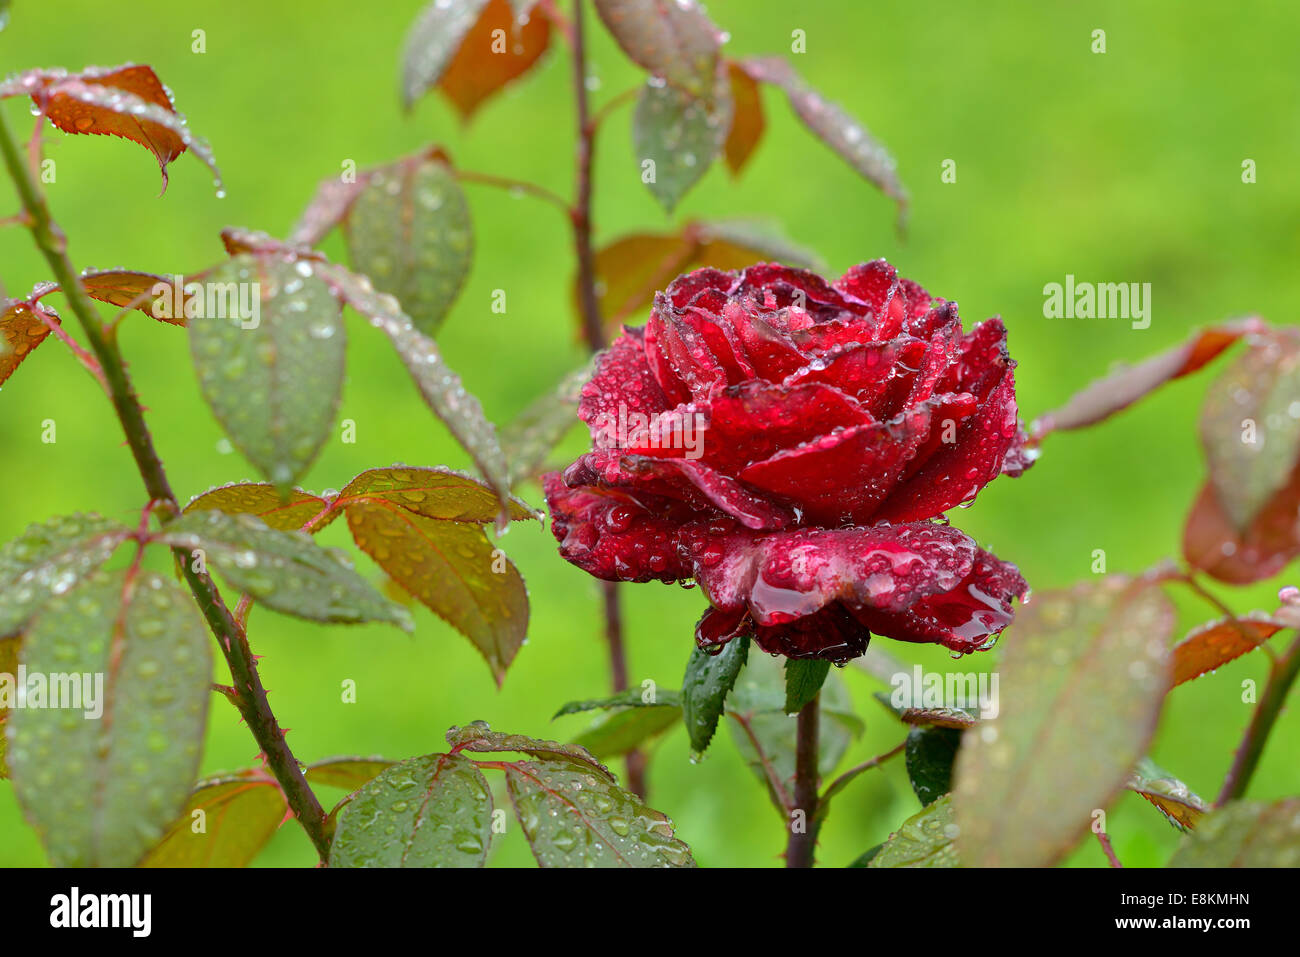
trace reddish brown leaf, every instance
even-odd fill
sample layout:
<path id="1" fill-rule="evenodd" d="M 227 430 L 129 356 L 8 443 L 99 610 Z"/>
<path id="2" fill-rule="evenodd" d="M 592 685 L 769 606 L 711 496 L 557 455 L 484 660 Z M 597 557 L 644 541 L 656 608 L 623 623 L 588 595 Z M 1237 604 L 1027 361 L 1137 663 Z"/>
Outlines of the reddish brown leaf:
<path id="1" fill-rule="evenodd" d="M 0 301 L 0 384 L 4 383 L 16 369 L 44 340 L 50 330 L 37 313 L 29 301 L 12 299 Z M 57 315 L 47 307 L 38 307 L 56 323 L 60 322 Z"/>
<path id="2" fill-rule="evenodd" d="M 435 467 L 394 466 L 367 470 L 358 475 L 343 488 L 334 502 L 335 508 L 345 508 L 360 501 L 392 504 L 431 519 L 486 524 L 494 522 L 500 513 L 500 504 L 494 491 L 481 481 L 450 469 Z M 536 518 L 536 514 L 520 500 L 511 496 L 508 513 L 513 521 Z"/>
<path id="3" fill-rule="evenodd" d="M 159 294 L 174 296 L 175 285 L 173 280 L 154 274 L 123 270 L 106 270 L 84 273 L 79 279 L 84 292 L 92 299 L 125 308 L 129 306 L 161 321 L 176 325 L 185 326 L 185 315 L 161 315 L 160 311 L 153 308 Z M 164 293 L 158 288 L 161 283 L 169 290 Z"/>
<path id="4" fill-rule="evenodd" d="M 1243 336 L 1263 331 L 1266 327 L 1261 320 L 1253 317 L 1203 329 L 1186 342 L 1132 366 L 1120 370 L 1093 383 L 1074 396 L 1062 407 L 1041 417 L 1034 427 L 1035 435 L 1042 436 L 1049 432 L 1076 429 L 1097 423 L 1124 409 L 1167 382 L 1196 372 Z"/>
<path id="5" fill-rule="evenodd" d="M 738 63 L 728 61 L 727 67 L 730 80 L 733 105 L 733 119 L 724 147 L 726 162 L 733 175 L 738 175 L 761 140 L 765 129 L 765 120 L 758 83 Z"/>
<path id="6" fill-rule="evenodd" d="M 278 490 L 270 483 L 237 483 L 214 488 L 193 498 L 183 511 L 217 510 L 229 514 L 253 514 L 271 528 L 287 531 L 300 530 L 314 518 L 326 510 L 329 504 L 325 499 L 297 489 L 292 490 L 286 500 L 282 500 Z M 338 516 L 330 514 L 317 525 L 313 525 L 310 531 L 318 531 Z"/>
<path id="7" fill-rule="evenodd" d="M 1281 629 L 1282 625 L 1264 616 L 1252 616 L 1235 619 L 1223 619 L 1196 628 L 1172 649 L 1174 685 L 1181 684 L 1215 669 L 1256 648 Z"/>
<path id="8" fill-rule="evenodd" d="M 550 40 L 550 22 L 544 15 L 533 15 L 523 19 L 517 18 L 508 0 L 489 0 L 480 17 L 464 38 L 438 84 L 464 120 L 468 120 L 485 101 L 532 68 L 546 51 Z"/>
<path id="9" fill-rule="evenodd" d="M 1184 529 L 1183 554 L 1188 563 L 1221 581 L 1236 584 L 1245 584 L 1270 578 L 1300 554 L 1300 469 L 1296 470 L 1288 486 L 1279 492 L 1243 533 L 1238 532 L 1220 503 L 1214 488 L 1207 482 L 1191 509 Z"/>
<path id="10" fill-rule="evenodd" d="M 702 95 L 711 89 L 721 40 L 721 33 L 710 20 L 697 0 L 596 0 L 595 5 L 598 14 L 621 48 L 634 62 L 691 94 Z"/>

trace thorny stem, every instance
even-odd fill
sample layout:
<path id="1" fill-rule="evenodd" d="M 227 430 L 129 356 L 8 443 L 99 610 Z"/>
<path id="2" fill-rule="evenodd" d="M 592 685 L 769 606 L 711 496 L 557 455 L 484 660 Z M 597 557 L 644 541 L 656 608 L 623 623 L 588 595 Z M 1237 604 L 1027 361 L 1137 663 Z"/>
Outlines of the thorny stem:
<path id="1" fill-rule="evenodd" d="M 816 835 L 815 822 L 818 808 L 819 694 L 799 711 L 797 720 L 794 795 L 794 806 L 787 822 L 788 836 L 785 857 L 787 868 L 810 868 L 814 866 Z"/>
<path id="2" fill-rule="evenodd" d="M 584 0 L 574 0 L 572 20 L 568 32 L 571 37 L 573 78 L 577 129 L 575 201 L 570 212 L 577 263 L 579 296 L 584 338 L 591 352 L 597 352 L 607 345 L 600 313 L 595 282 L 595 267 L 591 233 L 592 166 L 595 130 L 589 111 L 586 82 L 587 70 L 584 31 Z M 628 672 L 624 647 L 621 608 L 617 583 L 605 582 L 602 587 L 605 615 L 605 637 L 609 648 L 612 687 L 615 693 L 628 688 Z M 628 788 L 644 800 L 646 796 L 645 755 L 636 749 L 626 754 Z"/>
<path id="3" fill-rule="evenodd" d="M 0 114 L 0 152 L 28 216 L 33 237 L 69 303 L 103 371 L 110 397 L 153 508 L 163 525 L 174 519 L 180 511 L 117 346 L 103 331 L 97 312 L 84 292 L 66 252 L 66 239 L 52 220 L 48 207 L 15 143 L 6 119 Z M 185 549 L 173 549 L 183 571 L 183 575 L 227 661 L 233 679 L 234 701 L 262 750 L 262 754 L 323 863 L 328 858 L 329 842 L 324 830 L 325 813 L 304 776 L 269 705 L 246 639 L 207 572 L 195 572 Z"/>
<path id="4" fill-rule="evenodd" d="M 1114 850 L 1108 835 L 1103 831 L 1096 831 L 1095 833 L 1098 841 L 1109 863 L 1110 867 L 1119 869 L 1123 867 Z"/>
<path id="5" fill-rule="evenodd" d="M 1242 798 L 1257 767 L 1273 727 L 1283 707 L 1290 690 L 1300 672 L 1300 634 L 1295 641 L 1282 656 L 1271 663 L 1269 679 L 1216 802 L 1220 806 L 1230 801 Z"/>

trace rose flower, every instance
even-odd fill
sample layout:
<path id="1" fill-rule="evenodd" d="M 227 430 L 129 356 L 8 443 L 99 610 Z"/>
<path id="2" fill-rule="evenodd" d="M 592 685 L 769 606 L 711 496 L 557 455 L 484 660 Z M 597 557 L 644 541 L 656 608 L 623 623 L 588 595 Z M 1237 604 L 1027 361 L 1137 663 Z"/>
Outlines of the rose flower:
<path id="1" fill-rule="evenodd" d="M 988 647 L 1012 617 L 1012 602 L 1028 591 L 1016 567 L 979 548 L 970 537 L 936 518 L 966 502 L 1002 471 L 1018 475 L 1030 462 L 1019 423 L 1004 324 L 994 317 L 963 333 L 955 304 L 936 298 L 880 260 L 854 267 L 832 285 L 807 271 L 766 264 L 735 273 L 703 268 L 675 280 L 655 301 L 645 329 L 628 328 L 600 358 L 595 376 L 583 389 L 578 415 L 590 427 L 594 448 L 561 473 L 543 477 L 561 556 L 599 579 L 614 581 L 696 581 L 711 603 L 695 629 L 698 646 L 713 651 L 746 632 L 768 653 L 843 662 L 864 653 L 872 633 L 906 641 L 938 643 L 960 654 Z"/>

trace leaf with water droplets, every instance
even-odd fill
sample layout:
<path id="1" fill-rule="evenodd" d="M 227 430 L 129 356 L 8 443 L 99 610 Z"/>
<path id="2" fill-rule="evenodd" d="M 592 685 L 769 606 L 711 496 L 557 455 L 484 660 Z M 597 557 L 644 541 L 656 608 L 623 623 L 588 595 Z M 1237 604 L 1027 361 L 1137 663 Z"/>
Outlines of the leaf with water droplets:
<path id="1" fill-rule="evenodd" d="M 20 635 L 6 638 L 0 638 L 0 682 L 4 682 L 7 676 L 16 676 L 18 667 L 21 642 Z M 0 779 L 8 778 L 8 767 L 5 759 L 6 745 L 5 722 L 11 710 L 8 706 L 0 705 Z"/>
<path id="2" fill-rule="evenodd" d="M 594 359 L 563 378 L 553 391 L 541 396 L 502 429 L 501 445 L 510 464 L 510 479 L 512 487 L 538 475 L 544 468 L 547 457 L 573 427 L 578 424 L 577 410 L 582 388 L 591 378 L 594 367 Z"/>
<path id="3" fill-rule="evenodd" d="M 277 831 L 289 808 L 277 784 L 263 773 L 244 772 L 205 780 L 197 785 L 188 803 L 161 840 L 139 862 L 139 867 L 180 868 L 236 868 L 248 866 Z"/>
<path id="4" fill-rule="evenodd" d="M 408 611 L 383 597 L 351 567 L 344 552 L 319 547 L 306 533 L 281 531 L 271 528 L 254 515 L 229 515 L 212 509 L 186 513 L 159 532 L 156 540 L 191 552 L 201 551 L 206 568 L 218 571 L 235 587 L 271 609 L 315 621 L 342 623 L 373 621 L 393 623 L 409 631 L 413 628 Z"/>
<path id="5" fill-rule="evenodd" d="M 1089 825 L 1093 810 L 1105 807 L 1124 782 L 1151 739 L 1172 676 L 1166 646 L 1176 618 L 1164 593 L 1146 581 L 1114 577 L 1039 596 L 1019 611 L 1002 644 L 1006 650 L 999 667 L 1001 693 L 1000 714 L 967 734 L 958 756 L 953 794 L 963 860 L 973 866 L 1049 866 L 1066 854 Z"/>
<path id="6" fill-rule="evenodd" d="M 394 295 L 419 330 L 429 336 L 435 333 L 457 298 L 471 267 L 474 238 L 468 203 L 452 169 L 443 161 L 417 156 L 371 172 L 364 187 L 351 206 L 343 223 L 353 269 L 368 276 L 378 291 Z"/>
<path id="7" fill-rule="evenodd" d="M 347 484 L 333 501 L 334 508 L 345 508 L 358 503 L 387 504 L 396 506 L 429 519 L 482 524 L 492 523 L 497 518 L 499 505 L 494 493 L 481 481 L 465 474 L 441 467 L 392 466 L 372 469 L 362 472 Z M 509 517 L 513 520 L 535 519 L 538 515 L 525 503 L 514 497 L 510 498 Z"/>
<path id="8" fill-rule="evenodd" d="M 1194 829 L 1203 815 L 1210 812 L 1211 807 L 1180 780 L 1157 766 L 1148 758 L 1143 758 L 1126 783 L 1126 788 L 1140 795 L 1162 812 L 1173 826 L 1182 831 Z"/>
<path id="9" fill-rule="evenodd" d="M 527 635 L 529 608 L 525 583 L 513 563 L 489 541 L 479 524 L 431 519 L 409 509 L 382 500 L 356 501 L 345 508 L 348 525 L 357 546 L 371 557 L 390 577 L 442 619 L 466 636 L 484 657 L 499 685 Z"/>
<path id="10" fill-rule="evenodd" d="M 212 659 L 203 619 L 188 592 L 151 571 L 98 573 L 48 604 L 25 633 L 23 659 L 30 675 L 102 676 L 85 695 L 85 680 L 49 682 L 44 706 L 37 706 L 29 686 L 25 705 L 9 721 L 9 763 L 17 797 L 55 866 L 131 866 L 162 837 L 189 797 L 200 759 L 210 691 Z"/>
<path id="11" fill-rule="evenodd" d="M 253 514 L 271 528 L 285 531 L 297 531 L 330 506 L 325 499 L 296 488 L 290 491 L 286 500 L 272 484 L 240 482 L 214 488 L 193 498 L 184 508 L 185 513 L 214 510 L 230 514 Z M 337 516 L 331 514 L 308 530 L 313 533 L 317 532 Z"/>
<path id="12" fill-rule="evenodd" d="M 578 762 L 612 781 L 616 780 L 611 772 L 583 747 L 528 736 L 492 731 L 489 725 L 482 721 L 474 721 L 464 727 L 451 727 L 446 734 L 446 741 L 453 750 L 489 753 L 512 751 L 550 759 Z"/>
<path id="13" fill-rule="evenodd" d="M 56 325 L 60 321 L 57 313 L 48 307 L 41 306 L 35 307 L 30 301 L 15 299 L 0 300 L 0 386 L 4 383 L 24 360 L 42 343 L 51 329 L 35 311 L 39 307 Z"/>
<path id="14" fill-rule="evenodd" d="M 651 695 L 639 688 L 631 688 L 613 695 L 597 699 L 590 699 L 568 702 L 556 712 L 553 718 L 596 710 L 622 709 L 628 707 L 654 707 L 658 706 L 681 707 L 681 696 L 678 691 L 667 689 L 655 689 Z"/>
<path id="15" fill-rule="evenodd" d="M 1300 468 L 1296 469 L 1288 485 L 1272 498 L 1243 533 L 1237 530 L 1212 485 L 1207 482 L 1194 502 L 1185 523 L 1182 545 L 1183 556 L 1189 565 L 1221 581 L 1236 585 L 1248 584 L 1273 577 L 1300 554 Z"/>
<path id="16" fill-rule="evenodd" d="M 306 769 L 305 776 L 308 784 L 341 788 L 350 791 L 355 790 L 368 782 L 385 770 L 398 763 L 380 758 L 354 757 L 337 757 L 315 762 Z"/>
<path id="17" fill-rule="evenodd" d="M 1300 798 L 1292 797 L 1269 802 L 1259 801 L 1233 801 L 1209 814 L 1183 842 L 1170 861 L 1169 866 L 1181 868 L 1294 868 L 1300 865 Z"/>
<path id="18" fill-rule="evenodd" d="M 566 760 L 520 761 L 505 765 L 508 793 L 529 844 L 540 867 L 615 867 L 634 868 L 695 866 L 688 846 L 674 835 L 672 824 L 665 815 L 646 806 L 635 795 L 582 766 Z"/>
<path id="19" fill-rule="evenodd" d="M 813 134 L 853 167 L 856 171 L 897 203 L 899 227 L 905 223 L 909 199 L 907 192 L 897 174 L 895 160 L 881 143 L 875 139 L 865 127 L 835 103 L 829 101 L 810 87 L 786 61 L 774 57 L 746 60 L 742 66 L 754 79 L 777 86 L 784 91 L 796 115 Z"/>
<path id="20" fill-rule="evenodd" d="M 0 547 L 0 636 L 10 636 L 17 633 L 29 618 L 51 599 L 64 593 L 107 561 L 118 545 L 131 535 L 131 530 L 119 523 L 92 513 L 53 518 L 29 526 L 21 535 Z"/>
<path id="21" fill-rule="evenodd" d="M 717 64 L 722 35 L 696 0 L 596 0 L 595 5 L 599 16 L 624 52 L 637 64 L 689 93 L 702 94 L 710 89 Z"/>
<path id="22" fill-rule="evenodd" d="M 732 123 L 725 142 L 724 153 L 728 167 L 733 175 L 738 175 L 750 158 L 761 140 L 765 130 L 765 122 L 759 86 L 740 63 L 728 62 L 727 69 L 734 109 Z"/>
<path id="23" fill-rule="evenodd" d="M 311 264 L 243 253 L 215 268 L 206 279 L 207 300 L 214 314 L 188 321 L 191 351 L 203 395 L 234 445 L 287 496 L 294 482 L 308 469 L 331 433 L 341 396 L 344 367 L 345 335 L 339 306 L 326 283 L 312 274 Z"/>
<path id="24" fill-rule="evenodd" d="M 649 164 L 653 163 L 653 176 L 646 184 L 667 212 L 671 212 L 683 196 L 704 174 L 722 150 L 732 118 L 731 93 L 724 74 L 711 95 L 698 96 L 683 89 L 651 79 L 642 89 L 638 99 L 633 122 L 634 151 L 646 177 Z"/>
<path id="25" fill-rule="evenodd" d="M 1225 618 L 1197 627 L 1172 649 L 1174 675 L 1173 684 L 1178 685 L 1212 671 L 1261 645 L 1285 626 L 1266 616 L 1256 615 L 1237 618 Z"/>
<path id="26" fill-rule="evenodd" d="M 674 727 L 681 718 L 680 706 L 656 705 L 652 706 L 617 708 L 599 716 L 593 724 L 574 738 L 572 743 L 584 747 L 603 760 L 610 760 L 642 747 Z"/>
<path id="27" fill-rule="evenodd" d="M 482 104 L 535 67 L 549 46 L 551 34 L 550 20 L 544 15 L 530 15 L 527 11 L 516 13 L 508 0 L 488 0 L 477 20 L 460 42 L 458 50 L 439 78 L 438 85 L 465 121 L 469 120 Z"/>
<path id="28" fill-rule="evenodd" d="M 907 773 L 914 792 L 923 805 L 928 805 L 950 791 L 954 760 L 962 739 L 962 732 L 951 728 L 931 726 L 913 728 L 906 739 L 905 758 Z"/>
<path id="29" fill-rule="evenodd" d="M 958 855 L 953 841 L 956 833 L 950 797 L 945 795 L 906 820 L 871 858 L 867 866 L 871 868 L 916 867 L 958 867 Z"/>
<path id="30" fill-rule="evenodd" d="M 351 306 L 387 335 L 415 382 L 426 402 L 471 456 L 480 472 L 496 492 L 504 510 L 509 508 L 509 469 L 492 425 L 487 419 L 477 398 L 466 391 L 459 377 L 446 365 L 435 343 L 417 330 L 394 297 L 375 292 L 369 280 L 332 264 L 322 264 L 315 268 Z"/>
<path id="31" fill-rule="evenodd" d="M 157 274 L 115 269 L 84 272 L 77 278 L 81 288 L 90 299 L 124 308 L 130 307 L 166 323 L 183 326 L 187 323 L 184 314 L 174 315 L 175 281 Z M 155 308 L 160 299 L 165 299 L 166 309 Z"/>
<path id="32" fill-rule="evenodd" d="M 488 0 L 431 0 L 418 15 L 405 40 L 401 63 L 401 94 L 404 108 L 408 110 L 423 93 L 438 83 L 452 61 L 465 38 L 488 4 Z"/>
<path id="33" fill-rule="evenodd" d="M 715 654 L 711 655 L 698 648 L 693 649 L 689 658 L 681 689 L 683 718 L 688 730 L 692 751 L 701 755 L 711 742 L 724 709 L 725 700 L 735 683 L 747 659 L 751 637 L 744 633 L 734 638 Z"/>
<path id="34" fill-rule="evenodd" d="M 830 662 L 823 659 L 785 659 L 786 691 L 785 710 L 787 714 L 796 714 L 820 692 L 829 672 Z"/>
<path id="35" fill-rule="evenodd" d="M 359 789 L 341 810 L 331 846 L 329 864 L 333 867 L 483 867 L 492 835 L 493 800 L 487 783 L 475 762 L 454 754 L 432 754 L 406 760 L 387 769 Z"/>

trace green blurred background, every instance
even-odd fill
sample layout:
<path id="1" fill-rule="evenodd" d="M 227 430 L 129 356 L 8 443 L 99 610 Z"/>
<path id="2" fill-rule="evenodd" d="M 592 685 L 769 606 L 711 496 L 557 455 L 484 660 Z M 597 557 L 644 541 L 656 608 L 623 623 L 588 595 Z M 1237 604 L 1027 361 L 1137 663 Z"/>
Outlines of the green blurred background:
<path id="1" fill-rule="evenodd" d="M 1300 81 L 1293 58 L 1300 12 L 1293 4 L 1184 2 L 1077 4 L 715 0 L 708 7 L 736 55 L 789 52 L 792 29 L 806 30 L 807 52 L 791 59 L 813 84 L 854 113 L 892 149 L 914 201 L 908 240 L 894 236 L 892 204 L 803 131 L 775 90 L 766 92 L 767 140 L 737 183 L 718 164 L 684 201 L 675 219 L 765 217 L 820 254 L 835 272 L 878 255 L 961 307 L 967 324 L 998 312 L 1006 318 L 1026 418 L 1055 406 L 1092 378 L 1178 341 L 1197 325 L 1248 311 L 1291 323 L 1298 305 Z M 151 157 L 130 142 L 50 133 L 47 154 L 58 162 L 49 197 L 77 265 L 168 272 L 197 269 L 221 259 L 220 228 L 238 224 L 284 234 L 319 181 L 351 158 L 364 168 L 440 141 L 462 167 L 540 182 L 567 195 L 572 188 L 573 122 L 567 55 L 557 43 L 541 67 L 463 127 L 436 94 L 403 117 L 396 93 L 397 54 L 420 0 L 360 4 L 343 0 L 135 0 L 128 8 L 85 0 L 15 0 L 12 22 L 0 37 L 5 69 L 149 62 L 221 162 L 229 195 L 215 198 L 208 173 L 189 155 L 175 162 L 164 198 Z M 531 634 L 500 691 L 471 645 L 422 608 L 414 636 L 381 627 L 317 627 L 258 609 L 250 633 L 272 701 L 300 759 L 367 753 L 399 758 L 440 749 L 446 728 L 481 717 L 499 729 L 566 738 L 584 727 L 582 716 L 549 721 L 561 702 L 604 694 L 608 682 L 596 582 L 558 559 L 551 534 L 520 523 L 502 542 L 530 583 Z M 1204 474 L 1194 425 L 1205 378 L 1178 383 L 1100 429 L 1049 439 L 1042 460 L 1021 480 L 1000 479 L 953 521 L 1012 561 L 1040 591 L 1088 577 L 1094 548 L 1106 550 L 1109 571 L 1137 571 L 1176 551 L 1184 513 Z M 549 205 L 470 184 L 478 246 L 472 273 L 439 342 L 493 420 L 503 423 L 583 359 L 568 293 L 572 265 L 567 224 Z M 0 538 L 12 538 L 30 521 L 83 508 L 134 521 L 144 494 L 106 400 L 63 348 L 48 343 L 3 388 Z M 650 772 L 652 804 L 670 814 L 702 865 L 775 866 L 783 846 L 783 824 L 725 736 L 695 765 L 679 728 L 656 750 Z M 362 468 L 398 462 L 468 467 L 467 458 L 426 410 L 381 335 L 354 320 L 342 416 L 357 422 L 357 444 L 330 443 L 304 484 L 337 489 Z M 132 315 L 122 342 L 173 485 L 182 497 L 253 474 L 237 453 L 222 454 L 218 426 L 199 398 L 183 332 Z M 1168 701 L 1152 756 L 1204 796 L 1214 797 L 1249 715 L 1239 682 L 1264 677 L 1265 659 L 1255 654 L 1176 691 Z M 702 601 L 698 592 L 651 584 L 624 588 L 632 678 L 677 687 Z M 838 801 L 820 843 L 823 864 L 846 865 L 919 807 L 898 761 L 862 777 Z M 624 107 L 600 137 L 596 168 L 598 241 L 671 224 L 640 182 Z M 1119 320 L 1043 319 L 1043 287 L 1070 272 L 1080 280 L 1153 283 L 1153 324 L 1142 332 Z M 1107 825 L 1127 866 L 1162 865 L 1178 836 L 1140 797 L 1123 795 Z M 1300 793 L 1300 708 L 1283 715 L 1251 791 L 1262 798 Z M 258 749 L 230 706 L 213 700 L 204 772 L 249 767 Z M 883 686 L 853 668 L 843 673 L 869 729 L 844 760 L 845 767 L 894 746 L 902 730 L 870 697 Z M 40 864 L 44 856 L 5 782 L 0 782 L 0 864 Z M 48 277 L 23 230 L 0 230 L 0 277 L 13 295 Z M 596 104 L 636 84 L 640 76 L 591 18 Z M 258 863 L 303 866 L 314 859 L 300 828 L 284 826 Z M 946 652 L 879 640 L 901 659 L 945 671 Z M 496 865 L 532 861 L 515 828 L 494 853 Z M 1237 608 L 1271 607 L 1276 581 L 1230 596 Z M 1085 842 L 1069 860 L 1102 866 L 1097 844 Z M 1184 628 L 1210 616 L 1179 598 Z M 350 545 L 339 522 L 322 535 L 326 544 Z M 495 288 L 508 292 L 507 314 L 490 311 Z M 1092 30 L 1106 30 L 1107 53 L 1091 53 Z M 359 687 L 355 705 L 339 701 L 345 678 Z M 7 114 L 25 132 L 31 119 L 12 101 Z M 191 53 L 193 30 L 207 31 L 207 53 Z M 943 160 L 956 160 L 957 183 L 940 182 Z M 41 444 L 44 419 L 57 422 L 57 443 Z M 1256 161 L 1258 183 L 1242 184 L 1241 164 Z M 324 248 L 342 259 L 337 235 Z M 991 664 L 977 655 L 960 670 Z"/>

